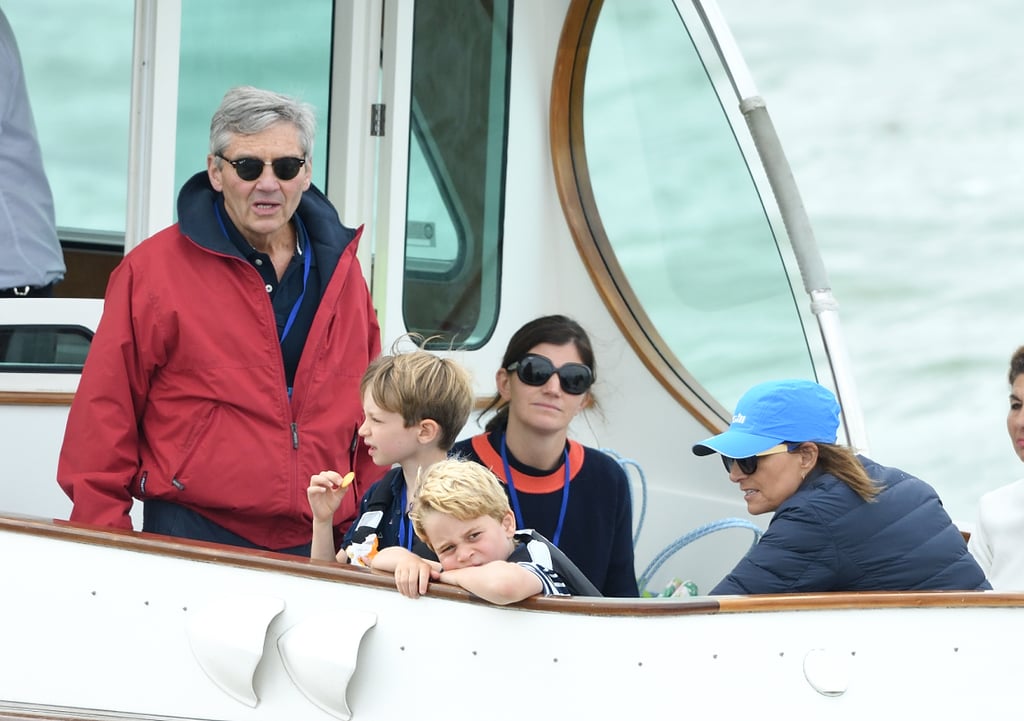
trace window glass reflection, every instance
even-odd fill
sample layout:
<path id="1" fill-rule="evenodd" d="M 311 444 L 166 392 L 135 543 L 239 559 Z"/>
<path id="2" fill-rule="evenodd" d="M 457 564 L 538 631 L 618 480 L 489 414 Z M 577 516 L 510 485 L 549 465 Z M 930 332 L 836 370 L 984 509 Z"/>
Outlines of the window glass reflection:
<path id="1" fill-rule="evenodd" d="M 607 1 L 596 25 L 586 76 L 584 126 L 587 157 L 595 198 L 610 243 L 633 291 L 665 342 L 690 373 L 728 409 L 748 386 L 769 377 L 814 376 L 798 309 L 773 233 L 747 165 L 709 76 L 672 2 Z"/>
<path id="2" fill-rule="evenodd" d="M 121 245 L 125 228 L 133 30 L 133 8 L 131 2 L 109 2 L 105 0 L 81 0 L 70 5 L 64 0 L 4 0 L 3 9 L 17 37 L 47 175 L 53 192 L 57 227 L 116 232 L 109 238 L 95 241 Z"/>
<path id="3" fill-rule="evenodd" d="M 432 347 L 447 348 L 453 340 L 463 347 L 479 347 L 488 339 L 497 321 L 499 286 L 509 61 L 510 1 L 483 3 L 472 0 L 418 0 L 415 6 L 406 245 L 403 294 L 405 327 L 426 337 L 440 336 Z"/>
<path id="4" fill-rule="evenodd" d="M 2 325 L 0 329 L 0 372 L 11 372 L 80 373 L 84 364 L 93 333 L 80 326 L 40 325 Z"/>
<path id="5" fill-rule="evenodd" d="M 180 188 L 193 174 L 206 168 L 205 158 L 209 150 L 210 119 L 228 88 L 239 85 L 251 85 L 293 96 L 310 103 L 316 108 L 318 125 L 312 165 L 314 184 L 325 192 L 327 134 L 333 4 L 331 0 L 305 0 L 300 3 L 281 3 L 274 0 L 218 0 L 214 2 L 183 2 L 182 8 L 175 177 L 175 189 Z"/>

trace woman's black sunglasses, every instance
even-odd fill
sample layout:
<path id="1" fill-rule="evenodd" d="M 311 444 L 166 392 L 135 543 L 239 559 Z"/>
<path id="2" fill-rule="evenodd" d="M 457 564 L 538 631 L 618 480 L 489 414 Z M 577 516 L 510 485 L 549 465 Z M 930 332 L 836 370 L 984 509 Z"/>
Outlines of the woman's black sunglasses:
<path id="1" fill-rule="evenodd" d="M 551 360 L 541 355 L 530 354 L 506 367 L 508 371 L 515 371 L 520 381 L 527 385 L 534 386 L 543 386 L 553 374 L 557 374 L 563 391 L 572 395 L 580 395 L 587 391 L 593 382 L 593 374 L 589 367 L 580 363 L 566 363 L 556 369 Z"/>
<path id="2" fill-rule="evenodd" d="M 252 157 L 247 157 L 231 160 L 219 153 L 215 156 L 232 165 L 242 181 L 252 181 L 257 179 L 262 175 L 264 167 L 269 165 L 278 179 L 285 181 L 295 178 L 306 161 L 305 158 L 291 157 L 277 158 L 271 161 L 265 161 Z"/>
<path id="3" fill-rule="evenodd" d="M 738 465 L 741 471 L 746 475 L 750 475 L 756 472 L 758 465 L 758 458 L 760 457 L 782 453 L 794 452 L 801 445 L 797 443 L 782 443 L 754 456 L 742 458 L 733 458 L 722 455 L 722 460 L 727 472 L 731 472 L 734 463 Z"/>

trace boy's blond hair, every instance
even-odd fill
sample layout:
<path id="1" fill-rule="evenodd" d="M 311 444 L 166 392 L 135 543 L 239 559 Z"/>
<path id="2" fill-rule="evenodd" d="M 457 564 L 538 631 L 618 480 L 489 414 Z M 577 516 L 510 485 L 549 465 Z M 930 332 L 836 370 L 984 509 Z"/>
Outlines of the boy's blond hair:
<path id="1" fill-rule="evenodd" d="M 408 428 L 426 419 L 434 420 L 440 427 L 438 446 L 445 451 L 450 449 L 467 421 L 474 401 L 472 384 L 468 372 L 456 361 L 438 356 L 421 349 L 406 352 L 380 356 L 370 364 L 363 376 L 360 386 L 361 398 L 369 389 L 375 403 L 384 410 L 400 414 Z"/>
<path id="2" fill-rule="evenodd" d="M 418 487 L 408 514 L 417 535 L 431 546 L 423 527 L 424 516 L 431 511 L 448 514 L 463 522 L 485 516 L 489 516 L 500 522 L 511 512 L 510 505 L 502 484 L 490 470 L 475 461 L 450 458 L 432 464 L 421 472 Z"/>

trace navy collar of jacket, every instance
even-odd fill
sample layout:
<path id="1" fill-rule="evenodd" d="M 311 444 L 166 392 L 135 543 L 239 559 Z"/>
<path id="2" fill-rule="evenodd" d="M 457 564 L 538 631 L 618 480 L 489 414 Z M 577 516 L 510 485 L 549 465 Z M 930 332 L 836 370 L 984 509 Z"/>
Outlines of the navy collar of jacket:
<path id="1" fill-rule="evenodd" d="M 192 176 L 183 186 L 179 194 L 177 204 L 179 228 L 183 234 L 202 247 L 221 254 L 238 256 L 239 252 L 233 243 L 222 232 L 214 210 L 214 204 L 222 194 L 212 188 L 206 170 Z M 330 275 L 348 244 L 356 237 L 357 231 L 342 224 L 335 208 L 319 189 L 312 185 L 303 194 L 296 212 L 303 222 L 315 251 L 318 262 L 330 270 L 326 275 Z"/>

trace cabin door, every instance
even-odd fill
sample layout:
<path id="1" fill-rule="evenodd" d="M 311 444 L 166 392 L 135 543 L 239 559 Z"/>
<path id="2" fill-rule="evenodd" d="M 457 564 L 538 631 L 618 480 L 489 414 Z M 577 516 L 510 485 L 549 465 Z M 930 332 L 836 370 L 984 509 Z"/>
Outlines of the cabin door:
<path id="1" fill-rule="evenodd" d="M 373 183 L 376 196 L 371 206 L 363 206 L 373 249 L 372 258 L 363 257 L 364 268 L 370 269 L 372 289 L 386 344 L 409 330 L 434 339 L 433 348 L 479 347 L 492 332 L 497 321 L 499 268 L 511 45 L 511 1 L 481 3 L 474 0 L 420 0 L 415 3 L 384 3 L 379 84 L 369 82 L 361 116 L 373 123 L 371 139 L 378 142 Z M 340 141 L 332 129 L 332 147 Z"/>

